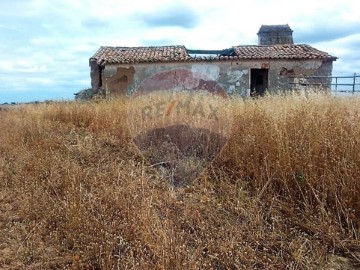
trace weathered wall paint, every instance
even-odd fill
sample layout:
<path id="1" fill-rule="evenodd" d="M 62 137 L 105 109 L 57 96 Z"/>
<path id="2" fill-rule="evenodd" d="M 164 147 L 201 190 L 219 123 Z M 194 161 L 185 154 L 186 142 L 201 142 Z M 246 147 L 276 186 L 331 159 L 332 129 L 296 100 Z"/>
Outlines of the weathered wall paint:
<path id="1" fill-rule="evenodd" d="M 201 73 L 205 74 L 211 79 L 215 81 L 217 81 L 219 78 L 220 73 L 220 69 L 219 65 L 207 64 L 192 64 L 191 67 L 191 71 L 194 73 Z"/>
<path id="2" fill-rule="evenodd" d="M 105 85 L 106 95 L 111 96 L 118 96 L 125 95 L 127 94 L 127 90 L 133 83 L 135 73 L 135 69 L 132 65 L 128 67 L 116 67 L 116 69 L 115 73 L 106 69 L 105 70 Z"/>
<path id="3" fill-rule="evenodd" d="M 245 61 L 220 61 L 197 63 L 190 62 L 178 63 L 151 63 L 120 65 L 106 65 L 102 75 L 102 87 L 108 96 L 115 96 L 124 94 L 131 95 L 143 81 L 157 73 L 174 69 L 185 69 L 194 72 L 201 73 L 218 82 L 220 86 L 230 94 L 235 94 L 243 96 L 249 95 L 250 89 L 250 70 L 263 68 L 268 69 L 268 91 L 271 93 L 292 89 L 293 76 L 331 76 L 332 68 L 332 61 L 325 62 L 321 60 L 272 60 L 268 61 L 250 60 Z"/>
<path id="4" fill-rule="evenodd" d="M 272 92 L 281 91 L 291 89 L 295 86 L 292 83 L 297 82 L 298 78 L 304 76 L 331 76 L 332 72 L 332 61 L 310 60 L 304 61 L 295 60 L 291 61 L 282 61 L 274 62 L 269 70 L 269 91 Z M 331 79 L 323 78 L 325 79 L 317 79 L 317 83 L 321 82 L 325 86 L 330 89 Z M 310 81 L 303 81 L 306 82 L 312 82 Z"/>

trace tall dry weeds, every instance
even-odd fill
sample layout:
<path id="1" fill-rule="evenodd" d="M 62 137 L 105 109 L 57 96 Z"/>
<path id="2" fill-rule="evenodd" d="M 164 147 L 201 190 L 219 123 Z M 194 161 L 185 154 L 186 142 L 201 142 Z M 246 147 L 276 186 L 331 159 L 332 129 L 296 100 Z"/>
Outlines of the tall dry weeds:
<path id="1" fill-rule="evenodd" d="M 17 110 L 1 112 L 0 133 L 0 269 L 213 269 L 316 269 L 359 265 L 360 249 L 359 237 L 360 213 L 360 100 L 311 95 L 306 98 L 298 95 L 283 95 L 251 100 L 232 99 L 234 121 L 232 136 L 220 155 L 191 186 L 175 188 L 161 178 L 160 174 L 144 160 L 131 141 L 126 118 L 126 101 L 118 100 L 84 103 L 65 102 L 24 106 Z M 342 259 L 342 266 L 331 265 L 333 254 Z"/>

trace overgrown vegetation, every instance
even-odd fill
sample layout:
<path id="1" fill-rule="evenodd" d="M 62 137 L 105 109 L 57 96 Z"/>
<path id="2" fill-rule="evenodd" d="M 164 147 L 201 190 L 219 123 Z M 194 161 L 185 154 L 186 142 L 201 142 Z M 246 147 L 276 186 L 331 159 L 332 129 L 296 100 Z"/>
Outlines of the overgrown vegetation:
<path id="1" fill-rule="evenodd" d="M 126 122 L 126 101 L 118 100 L 88 103 L 68 102 L 28 105 L 15 110 L 0 112 L 0 269 L 272 269 L 357 269 L 360 264 L 360 98 L 345 99 L 316 95 L 306 97 L 299 95 L 289 95 L 249 100 L 233 100 L 234 122 L 232 137 L 220 155 L 190 186 L 175 188 L 162 179 L 161 175 L 143 159 L 131 141 Z"/>

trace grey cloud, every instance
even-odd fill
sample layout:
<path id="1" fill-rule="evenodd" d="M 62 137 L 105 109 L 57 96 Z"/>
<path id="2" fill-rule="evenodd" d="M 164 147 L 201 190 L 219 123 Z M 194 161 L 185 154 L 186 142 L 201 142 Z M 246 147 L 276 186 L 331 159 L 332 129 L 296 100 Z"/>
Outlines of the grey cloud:
<path id="1" fill-rule="evenodd" d="M 360 73 L 360 57 L 356 55 L 345 55 L 347 56 L 340 57 L 339 61 L 335 62 L 334 65 L 335 69 L 338 64 L 341 66 L 347 65 L 349 70 L 347 73 L 350 74 L 354 72 Z"/>
<path id="2" fill-rule="evenodd" d="M 360 48 L 360 39 L 356 40 L 354 40 L 347 42 L 347 45 L 350 49 L 358 51 Z M 360 54 L 356 53 L 357 56 Z M 359 29 L 359 33 L 360 35 L 360 31 Z"/>
<path id="3" fill-rule="evenodd" d="M 144 23 L 149 26 L 159 27 L 170 26 L 177 26 L 185 28 L 192 28 L 196 26 L 198 22 L 198 18 L 195 12 L 190 8 L 186 6 L 168 6 L 168 7 L 155 11 L 151 13 L 142 14 L 141 16 Z"/>
<path id="4" fill-rule="evenodd" d="M 321 24 L 319 25 L 314 25 L 306 29 L 299 29 L 294 32 L 294 38 L 296 43 L 312 43 L 325 42 L 345 37 L 353 34 L 360 33 L 360 24 L 346 25 L 339 25 Z"/>

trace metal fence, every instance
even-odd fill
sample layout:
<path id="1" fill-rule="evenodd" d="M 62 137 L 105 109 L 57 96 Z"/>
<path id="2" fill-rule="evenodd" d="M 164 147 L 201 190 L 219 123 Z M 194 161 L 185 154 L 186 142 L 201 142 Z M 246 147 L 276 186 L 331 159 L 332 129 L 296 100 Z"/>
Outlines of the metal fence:
<path id="1" fill-rule="evenodd" d="M 295 89 L 299 89 L 318 88 L 331 88 L 332 92 L 337 93 L 357 94 L 360 93 L 360 73 L 354 73 L 353 75 L 347 76 L 302 76 L 292 77 L 293 82 L 289 82 L 291 83 Z"/>

